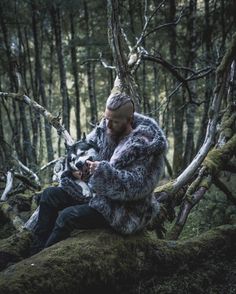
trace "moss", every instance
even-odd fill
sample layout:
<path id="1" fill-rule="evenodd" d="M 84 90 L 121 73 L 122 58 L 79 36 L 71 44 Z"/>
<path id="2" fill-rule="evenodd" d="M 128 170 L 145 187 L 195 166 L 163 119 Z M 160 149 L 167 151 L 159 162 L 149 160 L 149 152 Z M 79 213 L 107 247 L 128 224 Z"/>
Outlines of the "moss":
<path id="1" fill-rule="evenodd" d="M 217 258 L 213 261 L 207 261 L 202 264 L 200 268 L 193 269 L 189 272 L 187 268 L 173 275 L 166 277 L 154 277 L 148 281 L 144 281 L 140 283 L 139 288 L 134 289 L 131 293 L 144 293 L 142 294 L 151 293 L 156 293 L 160 294 L 165 293 L 165 294 L 170 293 L 174 294 L 193 293 L 201 294 L 210 293 L 234 293 L 236 286 L 236 257 L 232 260 L 225 259 L 223 263 L 221 259 Z"/>
<path id="2" fill-rule="evenodd" d="M 11 222 L 1 216 L 0 219 L 0 224 L 1 222 L 0 229 L 0 239 L 4 239 L 9 237 L 10 236 L 16 231 L 12 224 L 11 223 Z"/>
<path id="3" fill-rule="evenodd" d="M 9 264 L 17 262 L 21 260 L 27 256 L 29 252 L 29 247 L 31 243 L 32 237 L 31 233 L 27 231 L 22 231 L 24 232 L 16 232 L 9 237 L 5 239 L 0 240 L 0 270 L 6 268 Z"/>
<path id="4" fill-rule="evenodd" d="M 168 278 L 178 272 L 187 273 L 197 266 L 204 260 L 218 256 L 222 253 L 227 254 L 234 247 L 236 240 L 236 226 L 225 226 L 203 235 L 199 239 L 197 238 L 183 242 L 178 242 L 155 240 L 148 235 L 143 233 L 132 236 L 121 236 L 110 231 L 97 230 L 93 231 L 86 231 L 75 234 L 74 236 L 51 247 L 28 259 L 26 259 L 10 267 L 0 274 L 0 288 L 3 293 L 19 293 L 23 294 L 32 293 L 93 293 L 101 291 L 104 293 L 126 293 L 131 289 L 138 286 L 141 282 L 149 280 L 153 277 L 164 278 Z"/>
<path id="5" fill-rule="evenodd" d="M 218 75 L 222 75 L 226 68 L 233 60 L 236 54 L 236 33 L 234 33 L 233 37 L 232 35 L 231 44 L 229 46 L 227 51 L 222 60 L 220 65 L 218 67 L 216 71 L 217 76 Z"/>
<path id="6" fill-rule="evenodd" d="M 222 150 L 218 149 L 214 149 L 210 151 L 204 161 L 203 164 L 205 166 L 210 170 L 212 174 L 216 174 L 221 168 L 224 163 L 223 154 L 224 154 Z"/>
<path id="7" fill-rule="evenodd" d="M 170 180 L 172 181 L 167 181 L 169 182 L 165 184 L 158 187 L 154 190 L 155 193 L 166 192 L 168 193 L 169 191 L 169 193 L 172 192 L 173 188 L 174 180 Z"/>
<path id="8" fill-rule="evenodd" d="M 210 170 L 213 175 L 219 172 L 227 162 L 233 155 L 235 153 L 236 147 L 236 135 L 234 135 L 222 148 L 216 149 L 215 148 L 210 151 L 205 159 L 203 163 L 203 166 L 205 166 Z"/>
<path id="9" fill-rule="evenodd" d="M 212 182 L 211 178 L 212 179 L 211 175 L 209 175 L 205 177 L 200 181 L 199 186 L 200 187 L 204 187 L 208 190 L 209 190 Z"/>

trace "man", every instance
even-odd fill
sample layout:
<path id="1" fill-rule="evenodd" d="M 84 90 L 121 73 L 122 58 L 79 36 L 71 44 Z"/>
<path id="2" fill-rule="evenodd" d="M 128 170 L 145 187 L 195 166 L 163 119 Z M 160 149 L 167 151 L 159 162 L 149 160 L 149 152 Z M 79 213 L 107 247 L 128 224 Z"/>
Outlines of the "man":
<path id="1" fill-rule="evenodd" d="M 106 105 L 105 116 L 97 127 L 87 136 L 87 140 L 91 142 L 98 148 L 98 161 L 87 161 L 87 167 L 91 175 L 89 183 L 94 193 L 89 202 L 84 204 L 78 203 L 77 198 L 73 197 L 59 187 L 47 188 L 42 194 L 40 202 L 39 219 L 35 230 L 36 240 L 36 251 L 49 246 L 67 237 L 73 229 L 86 229 L 110 227 L 123 234 L 131 234 L 141 230 L 150 223 L 152 219 L 158 216 L 159 206 L 152 193 L 159 179 L 163 165 L 163 156 L 167 147 L 166 139 L 162 131 L 154 120 L 143 115 L 134 112 L 134 106 L 130 97 L 122 93 L 109 95 Z M 74 172 L 73 177 L 81 178 L 80 172 Z"/>

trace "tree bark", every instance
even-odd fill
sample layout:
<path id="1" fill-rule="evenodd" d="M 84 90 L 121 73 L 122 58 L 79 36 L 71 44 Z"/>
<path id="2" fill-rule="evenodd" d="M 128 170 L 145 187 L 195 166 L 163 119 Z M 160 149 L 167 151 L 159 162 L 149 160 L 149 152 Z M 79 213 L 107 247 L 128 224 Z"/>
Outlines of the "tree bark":
<path id="1" fill-rule="evenodd" d="M 138 91 L 138 87 L 134 79 L 134 77 L 131 71 L 132 66 L 136 65 L 137 60 L 138 56 L 137 52 L 130 52 L 129 62 L 124 50 L 123 41 L 120 22 L 120 8 L 118 0 L 107 0 L 108 20 L 108 36 L 111 49 L 113 54 L 113 58 L 115 62 L 117 75 L 113 88 L 111 92 L 112 94 L 118 92 L 125 92 L 130 95 L 134 102 L 136 111 L 139 112 L 140 108 L 141 99 Z M 135 62 L 130 62 L 133 55 Z"/>
<path id="2" fill-rule="evenodd" d="M 62 97 L 63 113 L 63 122 L 65 126 L 69 133 L 70 131 L 70 104 L 68 92 L 67 88 L 66 75 L 64 60 L 64 57 L 62 45 L 62 41 L 61 22 L 60 7 L 55 4 L 53 4 L 51 8 L 51 14 L 53 22 L 53 27 L 55 34 L 56 45 L 58 62 L 59 69 L 60 75 L 60 88 Z"/>
<path id="3" fill-rule="evenodd" d="M 91 119 L 90 122 L 92 126 L 96 124 L 98 120 L 97 109 L 97 103 L 95 93 L 95 86 L 94 82 L 95 78 L 94 69 L 95 69 L 93 64 L 92 63 L 88 61 L 87 64 L 87 77 L 88 91 L 90 106 L 90 115 Z M 87 4 L 85 0 L 84 2 L 84 12 L 86 28 L 86 38 L 88 46 L 87 47 L 87 59 L 89 60 L 91 57 L 91 51 L 89 43 L 90 34 L 89 19 L 89 14 Z"/>
<path id="4" fill-rule="evenodd" d="M 75 101 L 76 101 L 75 105 L 76 123 L 76 127 L 77 139 L 81 138 L 81 134 L 80 115 L 80 96 L 79 81 L 79 77 L 77 59 L 76 55 L 75 34 L 75 16 L 73 12 L 71 12 L 70 15 L 70 19 L 71 39 L 71 55 L 72 71 L 74 79 L 75 95 Z"/>
<path id="5" fill-rule="evenodd" d="M 186 114 L 187 133 L 185 143 L 185 147 L 183 167 L 184 168 L 188 166 L 194 156 L 195 150 L 194 135 L 195 123 L 196 105 L 192 103 L 188 104 Z M 189 36 L 188 40 L 189 48 L 189 53 L 187 65 L 191 69 L 195 70 L 196 48 L 196 18 L 197 0 L 189 0 L 189 19 L 188 32 Z M 196 81 L 192 81 L 189 87 L 191 93 L 192 101 L 196 101 L 197 96 L 196 89 Z"/>
<path id="6" fill-rule="evenodd" d="M 29 130 L 27 118 L 27 110 L 25 109 L 25 105 L 24 105 L 20 103 L 19 105 L 20 117 L 21 126 L 22 140 L 23 150 L 22 157 L 23 155 L 22 161 L 31 168 L 35 166 L 36 162 L 36 158 L 34 156 L 31 140 L 30 132 Z M 24 60 L 22 60 L 21 56 L 25 53 L 21 51 L 21 47 L 23 43 L 21 31 L 20 24 L 18 24 L 18 29 L 19 49 L 19 63 L 21 70 L 21 71 L 25 72 L 24 67 L 25 69 L 25 65 Z"/>
<path id="7" fill-rule="evenodd" d="M 43 75 L 42 59 L 41 52 L 39 45 L 38 37 L 38 33 L 37 22 L 40 20 L 37 20 L 37 9 L 35 0 L 32 0 L 32 9 L 33 27 L 34 39 L 35 57 L 37 73 L 36 77 L 38 81 L 39 92 L 42 99 L 42 104 L 47 110 L 48 108 L 48 103 L 46 95 L 45 86 Z M 54 157 L 53 147 L 52 146 L 51 125 L 48 124 L 46 120 L 44 120 L 45 139 L 46 143 L 47 151 L 47 158 L 48 162 L 52 161 Z"/>
<path id="8" fill-rule="evenodd" d="M 208 75 L 205 79 L 205 101 L 204 105 L 203 114 L 201 118 L 200 129 L 198 135 L 197 143 L 196 146 L 196 150 L 200 150 L 199 149 L 202 144 L 204 140 L 208 118 L 208 113 L 210 102 L 212 95 L 213 81 L 213 77 Z M 210 15 L 209 0 L 204 0 L 205 6 L 205 16 L 204 20 L 205 22 L 204 43 L 205 48 L 206 52 L 205 54 L 207 62 L 208 61 L 212 61 L 212 27 L 210 21 Z"/>
<path id="9" fill-rule="evenodd" d="M 13 72 L 14 72 L 14 68 L 15 66 L 16 68 L 17 64 L 16 56 L 12 56 L 11 51 L 11 49 L 8 34 L 8 28 L 5 22 L 6 21 L 2 11 L 4 11 L 1 4 L 0 5 L 0 20 L 4 43 L 6 48 L 6 53 L 8 64 L 8 72 L 10 84 L 10 90 L 12 91 L 16 91 L 16 85 Z M 13 121 L 14 119 L 14 128 L 10 128 L 12 129 L 12 135 L 14 143 L 16 148 L 15 149 L 19 157 L 21 158 L 23 153 L 22 148 L 20 142 L 20 121 L 18 115 L 17 106 L 15 102 L 16 101 L 12 101 L 12 106 L 14 114 Z M 10 120 L 11 120 L 10 115 L 9 117 L 9 121 L 10 125 L 13 125 Z"/>
<path id="10" fill-rule="evenodd" d="M 173 155 L 173 170 L 174 176 L 178 175 L 182 168 L 183 143 L 183 107 L 182 109 L 183 100 L 180 94 L 177 94 L 172 100 L 172 104 L 173 128 L 174 143 L 173 150 L 174 148 Z M 177 64 L 177 51 L 176 47 L 177 41 L 176 30 L 175 26 L 170 28 L 170 43 L 169 48 L 171 59 L 171 63 L 175 65 Z M 174 22 L 176 15 L 176 7 L 175 0 L 171 0 L 170 3 L 169 22 Z M 175 80 L 173 80 L 173 86 L 175 89 L 177 85 Z"/>
<path id="11" fill-rule="evenodd" d="M 34 157 L 36 160 L 37 163 L 37 156 L 38 138 L 38 127 L 40 123 L 40 115 L 36 112 L 34 112 L 31 108 L 30 111 L 30 116 L 32 131 L 32 146 Z M 26 46 L 27 61 L 29 74 L 30 76 L 30 86 L 31 92 L 27 89 L 27 93 L 31 93 L 36 101 L 38 101 L 37 93 L 36 92 L 33 74 L 31 58 L 30 53 L 29 39 L 27 29 L 25 26 L 24 30 L 24 34 Z M 32 28 L 33 26 L 33 21 L 32 23 Z"/>

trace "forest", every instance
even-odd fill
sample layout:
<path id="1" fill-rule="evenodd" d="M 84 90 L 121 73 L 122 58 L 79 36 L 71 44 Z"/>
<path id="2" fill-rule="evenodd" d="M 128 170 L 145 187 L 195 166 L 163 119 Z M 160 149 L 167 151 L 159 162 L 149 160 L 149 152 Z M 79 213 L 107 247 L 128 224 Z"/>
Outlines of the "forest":
<path id="1" fill-rule="evenodd" d="M 0 5 L 0 293 L 98 293 L 211 293 L 236 293 L 236 177 L 236 2 L 232 0 L 53 0 L 1 0 Z M 164 132 L 168 142 L 168 150 L 165 156 L 165 170 L 153 194 L 163 206 L 159 218 L 146 231 L 129 236 L 123 236 L 108 230 L 75 230 L 70 238 L 29 257 L 29 250 L 32 239 L 29 222 L 34 220 L 32 215 L 38 207 L 37 198 L 41 191 L 49 186 L 56 186 L 55 171 L 67 154 L 67 148 L 93 130 L 103 117 L 107 96 L 118 91 L 126 92 L 133 98 L 136 111 L 156 120 Z"/>

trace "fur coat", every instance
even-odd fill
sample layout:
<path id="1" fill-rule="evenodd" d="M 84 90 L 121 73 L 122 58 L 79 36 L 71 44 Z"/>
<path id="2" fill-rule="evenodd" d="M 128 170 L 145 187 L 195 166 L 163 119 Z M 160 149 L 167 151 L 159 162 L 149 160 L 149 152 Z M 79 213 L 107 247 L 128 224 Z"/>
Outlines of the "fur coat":
<path id="1" fill-rule="evenodd" d="M 160 209 L 159 204 L 153 195 L 153 191 L 157 184 L 163 168 L 163 160 L 164 154 L 167 148 L 167 141 L 162 131 L 154 120 L 143 115 L 134 113 L 133 130 L 129 135 L 124 138 L 116 145 L 106 133 L 106 121 L 104 118 L 99 125 L 88 135 L 87 140 L 92 140 L 96 145 L 99 151 L 99 158 L 100 162 L 93 175 L 90 179 L 90 185 L 95 193 L 89 204 L 93 208 L 100 212 L 114 229 L 119 232 L 125 234 L 130 234 L 140 230 L 146 226 L 152 219 L 158 215 Z"/>

